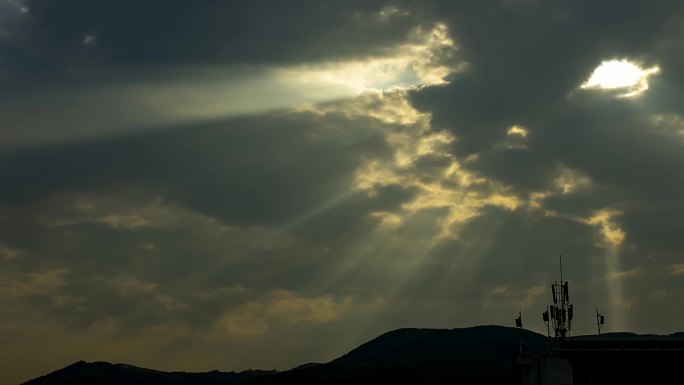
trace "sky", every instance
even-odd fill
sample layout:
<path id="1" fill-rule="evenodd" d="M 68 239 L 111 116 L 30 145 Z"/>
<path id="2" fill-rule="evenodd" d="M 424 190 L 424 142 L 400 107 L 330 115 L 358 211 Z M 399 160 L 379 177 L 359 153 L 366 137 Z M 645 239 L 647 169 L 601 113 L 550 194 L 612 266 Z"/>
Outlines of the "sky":
<path id="1" fill-rule="evenodd" d="M 456 328 L 487 324 L 513 326 L 520 310 L 525 328 L 546 333 L 541 315 L 551 297 L 549 287 L 559 276 L 559 254 L 575 308 L 574 334 L 594 334 L 596 307 L 607 317 L 603 330 L 666 334 L 684 330 L 684 127 L 684 5 L 679 1 L 594 0 L 400 1 L 184 1 L 0 0 L 0 363 L 0 383 L 18 383 L 80 360 L 120 362 L 162 370 L 288 369 L 307 362 L 326 362 L 383 333 L 401 327 Z"/>

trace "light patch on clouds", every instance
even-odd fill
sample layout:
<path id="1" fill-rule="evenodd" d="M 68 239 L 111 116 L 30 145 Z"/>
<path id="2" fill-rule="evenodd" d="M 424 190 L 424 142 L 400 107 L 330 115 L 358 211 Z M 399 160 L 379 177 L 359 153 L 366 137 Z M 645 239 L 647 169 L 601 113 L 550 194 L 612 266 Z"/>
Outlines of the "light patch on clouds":
<path id="1" fill-rule="evenodd" d="M 668 137 L 672 137 L 681 141 L 684 145 L 684 117 L 677 114 L 664 114 L 660 115 L 655 115 L 650 118 L 650 123 L 649 127 L 654 133 Z"/>
<path id="2" fill-rule="evenodd" d="M 670 275 L 676 276 L 684 274 L 684 263 L 680 263 L 682 264 L 674 264 L 670 266 Z"/>
<path id="3" fill-rule="evenodd" d="M 389 212 L 373 211 L 375 212 L 368 213 L 370 217 L 378 221 L 378 224 L 381 229 L 388 230 L 397 228 L 402 222 L 402 216 Z"/>
<path id="4" fill-rule="evenodd" d="M 506 294 L 508 291 L 509 290 L 507 286 L 499 286 L 501 287 L 496 287 L 490 291 L 487 295 L 489 297 L 501 295 Z"/>
<path id="5" fill-rule="evenodd" d="M 364 117 L 375 119 L 391 126 L 384 132 L 385 139 L 394 152 L 394 157 L 370 159 L 356 171 L 356 188 L 373 195 L 375 189 L 391 185 L 416 188 L 419 192 L 414 200 L 402 205 L 402 212 L 393 214 L 385 224 L 389 225 L 401 223 L 404 218 L 423 210 L 437 208 L 447 208 L 449 212 L 446 218 L 441 219 L 442 232 L 435 239 L 458 238 L 458 234 L 452 234 L 452 224 L 463 222 L 478 215 L 481 208 L 490 205 L 502 207 L 513 211 L 522 204 L 519 198 L 509 193 L 504 186 L 476 175 L 462 167 L 460 162 L 451 151 L 451 144 L 456 138 L 449 132 L 432 130 L 430 124 L 431 114 L 417 111 L 408 100 L 408 91 L 399 89 L 391 92 L 365 95 L 349 101 L 327 105 L 309 105 L 304 108 L 322 116 L 329 114 L 341 114 L 350 118 Z M 442 162 L 431 178 L 421 177 L 420 163 L 436 158 Z M 490 186 L 489 192 L 481 193 L 467 190 L 474 184 Z"/>
<path id="6" fill-rule="evenodd" d="M 110 214 L 101 218 L 101 222 L 105 223 L 116 229 L 132 229 L 137 227 L 146 226 L 150 223 L 145 219 L 136 214 L 121 215 L 119 214 Z"/>
<path id="7" fill-rule="evenodd" d="M 536 298 L 544 294 L 546 290 L 547 285 L 534 285 L 526 290 L 525 297 L 521 300 L 520 305 L 521 308 L 524 309 L 528 308 L 535 303 Z"/>
<path id="8" fill-rule="evenodd" d="M 507 135 L 510 136 L 517 136 L 522 137 L 524 138 L 528 136 L 529 132 L 527 129 L 522 126 L 518 125 L 515 125 L 510 127 L 507 131 Z"/>
<path id="9" fill-rule="evenodd" d="M 304 298 L 290 291 L 280 290 L 270 294 L 269 304 L 267 313 L 294 323 L 304 322 L 311 323 L 328 323 L 336 320 L 349 308 L 353 301 L 352 296 L 347 296 L 336 302 L 331 295 L 308 298 Z"/>
<path id="10" fill-rule="evenodd" d="M 306 297 L 287 290 L 276 290 L 265 294 L 262 298 L 239 305 L 228 310 L 223 315 L 217 322 L 212 333 L 216 337 L 227 337 L 260 338 L 265 336 L 270 328 L 270 324 L 274 322 L 279 323 L 284 322 L 294 324 L 312 324 L 329 323 L 339 320 L 352 305 L 354 300 L 350 295 L 337 300 L 332 295 L 325 295 L 313 297 Z"/>
<path id="11" fill-rule="evenodd" d="M 389 22 L 396 18 L 411 15 L 407 10 L 403 10 L 398 7 L 393 5 L 388 6 L 384 7 L 377 13 L 377 17 L 378 21 L 385 23 Z"/>
<path id="12" fill-rule="evenodd" d="M 508 192 L 505 186 L 479 176 L 465 169 L 451 150 L 451 143 L 456 139 L 450 132 L 433 130 L 430 123 L 431 114 L 417 111 L 408 100 L 408 90 L 397 89 L 393 91 L 365 95 L 346 102 L 324 105 L 307 105 L 303 109 L 324 116 L 330 114 L 341 115 L 351 118 L 358 118 L 362 117 L 376 119 L 389 126 L 383 135 L 395 154 L 390 158 L 380 158 L 370 159 L 356 170 L 356 188 L 373 195 L 375 189 L 391 185 L 399 185 L 405 188 L 415 188 L 418 192 L 415 199 L 402 205 L 402 212 L 396 213 L 384 225 L 399 224 L 405 218 L 425 209 L 447 208 L 449 213 L 446 217 L 439 220 L 443 230 L 434 239 L 441 239 L 447 237 L 458 238 L 458 234 L 452 234 L 452 225 L 465 221 L 478 215 L 481 208 L 490 205 L 501 207 L 510 210 L 514 210 L 522 205 L 521 200 Z M 420 168 L 421 162 L 437 159 L 442 163 L 433 170 L 433 174 L 428 178 Z M 488 192 L 469 191 L 469 187 L 476 184 L 489 186 Z"/>
<path id="13" fill-rule="evenodd" d="M 565 214 L 550 210 L 545 210 L 543 215 L 551 217 L 562 218 L 597 227 L 601 235 L 601 240 L 596 246 L 606 249 L 609 254 L 617 256 L 617 252 L 624 242 L 626 237 L 626 233 L 614 219 L 622 214 L 621 211 L 610 209 L 602 209 L 594 212 L 591 216 L 583 217 Z M 531 194 L 528 204 L 531 209 L 544 209 L 540 200 L 553 195 L 551 192 L 539 192 Z M 611 274 L 618 270 L 612 269 Z"/>
<path id="14" fill-rule="evenodd" d="M 112 287 L 123 297 L 127 297 L 141 295 L 149 298 L 151 302 L 162 307 L 167 311 L 175 311 L 184 309 L 189 306 L 163 293 L 158 284 L 151 282 L 144 281 L 132 276 L 123 276 L 121 277 L 104 279 L 102 282 Z"/>
<path id="15" fill-rule="evenodd" d="M 603 61 L 592 73 L 587 81 L 580 86 L 581 89 L 593 89 L 614 90 L 621 91 L 616 97 L 623 98 L 627 98 L 637 96 L 645 92 L 649 87 L 648 78 L 661 72 L 658 66 L 648 68 L 642 68 L 637 64 L 626 59 L 615 59 L 613 60 Z"/>
<path id="16" fill-rule="evenodd" d="M 30 9 L 24 0 L 0 0 L 0 16 L 5 16 L 11 13 L 16 13 L 24 15 L 29 13 Z"/>
<path id="17" fill-rule="evenodd" d="M 537 191 L 529 194 L 527 198 L 527 202 L 526 203 L 529 208 L 534 210 L 542 208 L 543 201 L 547 198 L 553 195 L 550 191 Z M 556 213 L 548 212 L 545 216 L 556 216 Z"/>
<path id="18" fill-rule="evenodd" d="M 449 36 L 447 25 L 438 22 L 431 28 L 416 27 L 409 33 L 406 43 L 390 49 L 386 56 L 366 58 L 346 61 L 317 63 L 275 71 L 277 77 L 294 83 L 298 88 L 309 89 L 317 89 L 322 86 L 330 89 L 330 94 L 343 94 L 354 96 L 367 92 L 378 92 L 386 90 L 419 86 L 445 84 L 447 76 L 455 72 L 465 70 L 466 63 L 447 64 L 447 60 L 455 56 L 456 49 L 455 44 Z"/>
<path id="19" fill-rule="evenodd" d="M 20 255 L 21 251 L 17 249 L 10 247 L 2 242 L 1 240 L 0 242 L 0 259 L 9 260 L 14 259 Z"/>
<path id="20" fill-rule="evenodd" d="M 248 303 L 234 308 L 224 314 L 216 324 L 211 334 L 215 338 L 237 337 L 240 338 L 257 338 L 264 337 L 269 329 L 268 321 L 262 316 L 263 310 L 261 305 L 257 303 Z"/>
<path id="21" fill-rule="evenodd" d="M 353 119 L 370 117 L 388 125 L 400 125 L 409 127 L 413 130 L 426 131 L 430 129 L 430 114 L 418 111 L 409 103 L 407 90 L 393 89 L 394 90 L 361 95 L 355 98 L 335 103 L 323 104 L 303 104 L 297 107 L 294 111 L 312 113 L 322 117 L 331 114 L 340 114 L 348 119 Z"/>
<path id="22" fill-rule="evenodd" d="M 563 195 L 573 193 L 591 186 L 591 179 L 580 172 L 569 168 L 564 168 L 558 177 L 554 179 L 554 186 L 561 191 Z"/>
<path id="23" fill-rule="evenodd" d="M 545 285 L 534 285 L 524 290 L 512 290 L 507 286 L 502 286 L 496 287 L 488 292 L 483 303 L 483 308 L 495 307 L 524 309 L 528 308 L 535 303 L 536 298 L 544 294 L 547 286 Z M 513 298 L 517 298 L 520 299 L 516 302 Z"/>
<path id="24" fill-rule="evenodd" d="M 523 150 L 527 148 L 527 138 L 529 134 L 529 130 L 522 126 L 518 125 L 514 125 L 509 128 L 506 132 L 506 137 L 501 141 L 495 144 L 493 147 L 498 150 Z"/>
<path id="25" fill-rule="evenodd" d="M 45 213 L 42 219 L 43 223 L 53 227 L 70 226 L 81 224 L 102 224 L 119 231 L 136 229 L 144 227 L 161 228 L 179 221 L 181 213 L 165 203 L 158 197 L 145 197 L 146 205 L 130 207 L 113 195 L 67 194 L 52 197 L 50 201 L 73 209 L 65 212 Z M 151 252 L 157 248 L 155 244 L 146 243 L 139 246 Z"/>
<path id="26" fill-rule="evenodd" d="M 616 249 L 621 246 L 625 238 L 626 234 L 614 220 L 614 217 L 621 215 L 621 212 L 613 210 L 606 209 L 604 210 L 600 210 L 596 212 L 590 217 L 583 221 L 587 224 L 599 226 L 603 238 L 604 244 L 611 248 Z"/>
<path id="27" fill-rule="evenodd" d="M 8 272 L 0 275 L 0 300 L 4 301 L 9 300 L 11 304 L 16 304 L 16 301 L 29 297 L 45 297 L 55 306 L 61 306 L 75 301 L 75 299 L 67 295 L 63 294 L 61 289 L 68 285 L 68 280 L 69 270 L 65 269 L 56 269 L 37 272 L 13 274 Z"/>
<path id="28" fill-rule="evenodd" d="M 617 271 L 613 272 L 610 274 L 610 278 L 615 279 L 619 279 L 636 277 L 640 276 L 642 272 L 642 268 L 636 268 L 632 269 L 623 271 Z"/>
<path id="29" fill-rule="evenodd" d="M 82 43 L 84 46 L 91 47 L 95 46 L 97 43 L 97 39 L 94 33 L 88 33 L 82 38 Z"/>

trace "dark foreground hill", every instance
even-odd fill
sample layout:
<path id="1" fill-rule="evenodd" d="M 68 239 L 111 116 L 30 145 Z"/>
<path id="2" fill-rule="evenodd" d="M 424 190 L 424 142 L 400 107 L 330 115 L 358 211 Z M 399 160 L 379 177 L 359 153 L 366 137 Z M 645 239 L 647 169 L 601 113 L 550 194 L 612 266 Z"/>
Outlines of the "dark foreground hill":
<path id="1" fill-rule="evenodd" d="M 237 384 L 254 385 L 296 384 L 300 385 L 317 384 L 394 384 L 519 384 L 515 363 L 520 351 L 520 330 L 501 326 L 479 326 L 460 329 L 400 329 L 386 333 L 325 364 L 305 364 L 291 370 L 281 372 L 269 371 L 220 372 L 216 371 L 203 373 L 165 372 L 135 367 L 130 365 L 101 362 L 88 363 L 81 361 L 44 376 L 28 381 L 26 385 L 199 385 Z M 601 336 L 599 340 L 614 345 L 614 341 L 638 342 L 667 340 L 673 342 L 684 339 L 684 333 L 678 333 L 668 336 L 640 335 L 629 333 L 609 333 Z M 544 356 L 549 352 L 548 337 L 529 331 L 523 331 L 523 337 L 529 347 L 524 347 L 527 356 L 532 351 Z M 575 338 L 576 344 L 597 340 L 597 336 L 581 336 Z"/>
<path id="2" fill-rule="evenodd" d="M 215 371 L 200 373 L 176 372 L 166 372 L 137 367 L 125 364 L 113 364 L 105 362 L 90 362 L 80 361 L 44 376 L 25 382 L 26 385 L 130 385 L 218 385 L 241 384 L 248 380 L 262 375 L 271 374 L 275 372 L 249 370 L 237 373 Z"/>
<path id="3" fill-rule="evenodd" d="M 520 348 L 520 333 L 519 329 L 497 326 L 481 326 L 461 329 L 401 329 L 386 333 L 362 345 L 339 358 L 324 364 L 306 364 L 291 370 L 281 372 L 247 371 L 238 373 L 213 371 L 207 373 L 163 372 L 126 365 L 101 362 L 87 363 L 82 361 L 25 383 L 27 385 L 83 385 L 87 384 L 110 385 L 118 384 L 137 385 L 191 385 L 236 384 L 259 385 L 282 384 L 365 384 L 369 383 L 400 384 L 408 383 L 423 384 L 463 383 L 470 384 L 506 384 L 515 383 L 516 373 L 514 363 Z M 544 353 L 548 350 L 547 337 L 524 330 L 525 339 L 537 352 Z"/>
<path id="4" fill-rule="evenodd" d="M 274 384 L 452 384 L 517 384 L 515 362 L 519 354 L 520 346 L 520 333 L 519 329 L 495 326 L 481 326 L 471 328 L 446 330 L 432 329 L 401 329 L 386 333 L 329 363 L 300 370 L 294 370 L 253 379 L 249 384 L 269 385 Z M 536 352 L 544 354 L 548 351 L 548 342 L 546 337 L 526 330 L 523 336 Z"/>

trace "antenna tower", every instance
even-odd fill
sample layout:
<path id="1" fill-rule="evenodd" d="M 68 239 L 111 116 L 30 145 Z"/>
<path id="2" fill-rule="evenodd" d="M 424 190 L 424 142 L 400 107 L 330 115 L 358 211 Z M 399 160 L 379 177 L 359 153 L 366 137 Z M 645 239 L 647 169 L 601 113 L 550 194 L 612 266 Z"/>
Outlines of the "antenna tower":
<path id="1" fill-rule="evenodd" d="M 569 302 L 569 287 L 567 281 L 563 281 L 562 262 L 562 254 L 559 258 L 560 268 L 560 282 L 555 282 L 551 285 L 553 302 L 543 314 L 543 319 L 549 329 L 553 329 L 554 333 L 554 345 L 558 343 L 566 340 L 569 336 L 574 313 L 573 305 Z"/>

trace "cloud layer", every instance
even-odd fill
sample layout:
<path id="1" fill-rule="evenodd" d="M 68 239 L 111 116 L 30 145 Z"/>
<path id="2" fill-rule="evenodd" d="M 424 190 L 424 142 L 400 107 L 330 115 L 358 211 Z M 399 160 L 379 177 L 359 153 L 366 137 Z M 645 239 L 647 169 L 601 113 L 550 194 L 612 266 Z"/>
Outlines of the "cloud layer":
<path id="1" fill-rule="evenodd" d="M 521 307 L 527 328 L 544 331 L 540 317 L 561 253 L 577 311 L 575 333 L 594 333 L 592 311 L 597 304 L 607 316 L 607 329 L 655 333 L 678 331 L 684 314 L 672 306 L 682 293 L 684 163 L 684 46 L 681 38 L 684 10 L 676 1 L 541 2 L 535 1 L 457 2 L 319 2 L 307 5 L 265 1 L 208 4 L 115 2 L 107 5 L 75 1 L 0 1 L 0 237 L 0 338 L 7 346 L 0 358 L 17 369 L 2 380 L 18 382 L 80 359 L 119 361 L 161 369 L 194 370 L 292 367 L 305 362 L 329 360 L 381 332 L 400 327 L 460 327 L 478 324 L 510 324 Z M 613 89 L 592 78 L 603 63 L 612 61 L 660 71 Z"/>

